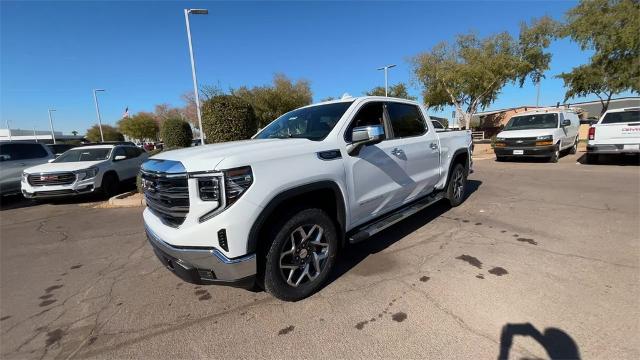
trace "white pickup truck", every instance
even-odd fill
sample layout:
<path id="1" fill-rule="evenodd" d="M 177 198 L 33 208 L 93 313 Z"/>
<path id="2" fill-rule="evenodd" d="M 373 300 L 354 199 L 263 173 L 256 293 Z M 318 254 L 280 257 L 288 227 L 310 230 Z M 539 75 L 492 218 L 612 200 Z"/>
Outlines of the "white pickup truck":
<path id="1" fill-rule="evenodd" d="M 587 163 L 596 163 L 599 159 L 599 155 L 606 154 L 640 154 L 640 107 L 617 109 L 606 111 L 597 123 L 589 127 L 587 150 Z"/>
<path id="2" fill-rule="evenodd" d="M 278 118 L 249 140 L 195 147 L 161 153 L 143 163 L 141 173 L 147 207 L 143 214 L 147 236 L 160 261 L 183 280 L 200 284 L 222 284 L 246 287 L 260 286 L 279 299 L 294 301 L 309 296 L 321 286 L 334 265 L 339 250 L 347 244 L 364 241 L 372 235 L 442 199 L 446 199 L 455 207 L 465 199 L 466 180 L 472 166 L 472 143 L 470 131 L 437 133 L 423 108 L 414 101 L 383 97 L 359 97 L 326 102 L 297 109 Z"/>

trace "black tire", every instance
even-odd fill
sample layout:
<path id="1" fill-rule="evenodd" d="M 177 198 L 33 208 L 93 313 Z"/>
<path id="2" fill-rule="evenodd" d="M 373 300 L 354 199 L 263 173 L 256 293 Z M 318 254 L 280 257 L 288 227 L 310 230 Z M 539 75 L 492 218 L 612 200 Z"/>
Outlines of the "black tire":
<path id="1" fill-rule="evenodd" d="M 597 154 L 591 154 L 587 153 L 586 158 L 586 162 L 589 164 L 595 164 L 599 162 L 599 155 Z"/>
<path id="2" fill-rule="evenodd" d="M 290 218 L 274 228 L 272 232 L 273 240 L 266 254 L 264 274 L 264 286 L 266 291 L 276 298 L 286 301 L 297 301 L 308 297 L 321 287 L 334 266 L 338 247 L 338 238 L 334 223 L 331 219 L 323 210 L 315 208 L 309 208 L 298 211 Z M 321 240 L 317 242 L 324 244 L 321 246 L 314 245 L 308 240 L 316 239 L 319 233 L 318 228 L 322 230 Z M 320 268 L 318 272 L 314 258 L 316 257 L 324 256 L 317 263 Z M 313 268 L 313 278 L 311 278 L 311 268 Z M 303 241 L 305 233 L 307 241 Z M 296 267 L 294 269 L 286 266 Z M 302 228 L 302 233 L 298 230 Z M 308 275 L 304 275 L 306 271 Z"/>
<path id="3" fill-rule="evenodd" d="M 467 172 L 465 168 L 462 164 L 459 163 L 453 166 L 448 182 L 447 187 L 447 192 L 446 196 L 449 201 L 451 206 L 455 207 L 461 204 L 465 200 L 465 196 L 467 184 Z"/>
<path id="4" fill-rule="evenodd" d="M 575 154 L 577 153 L 578 141 L 578 137 L 576 137 L 574 144 L 570 149 L 569 152 L 569 154 Z"/>
<path id="5" fill-rule="evenodd" d="M 117 174 L 110 172 L 104 175 L 102 180 L 101 187 L 101 194 L 107 199 L 111 197 L 116 195 L 119 187 L 119 180 Z"/>
<path id="6" fill-rule="evenodd" d="M 557 163 L 559 159 L 560 155 L 560 147 L 558 143 L 554 148 L 554 151 L 549 160 L 549 162 L 553 163 Z"/>

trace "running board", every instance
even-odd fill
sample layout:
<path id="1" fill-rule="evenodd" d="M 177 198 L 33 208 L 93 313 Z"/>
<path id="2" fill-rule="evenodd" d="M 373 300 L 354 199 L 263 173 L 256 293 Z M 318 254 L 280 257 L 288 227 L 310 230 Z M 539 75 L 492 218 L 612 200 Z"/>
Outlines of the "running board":
<path id="1" fill-rule="evenodd" d="M 352 244 L 360 242 L 410 216 L 429 206 L 445 197 L 445 192 L 441 191 L 437 193 L 429 195 L 426 197 L 397 210 L 379 219 L 356 230 L 353 234 L 348 237 L 348 241 Z"/>

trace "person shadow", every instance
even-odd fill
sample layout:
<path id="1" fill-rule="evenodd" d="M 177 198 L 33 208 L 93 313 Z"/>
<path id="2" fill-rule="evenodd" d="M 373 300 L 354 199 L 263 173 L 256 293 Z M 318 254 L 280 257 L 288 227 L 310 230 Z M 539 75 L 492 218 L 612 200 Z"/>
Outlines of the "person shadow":
<path id="1" fill-rule="evenodd" d="M 498 360 L 507 360 L 509 357 L 509 353 L 513 343 L 513 338 L 518 335 L 523 336 L 529 336 L 539 343 L 545 350 L 550 359 L 555 360 L 580 359 L 579 349 L 575 341 L 565 332 L 557 328 L 546 328 L 543 334 L 530 323 L 524 323 L 522 324 L 506 324 L 502 329 L 500 344 L 500 352 L 498 356 Z"/>

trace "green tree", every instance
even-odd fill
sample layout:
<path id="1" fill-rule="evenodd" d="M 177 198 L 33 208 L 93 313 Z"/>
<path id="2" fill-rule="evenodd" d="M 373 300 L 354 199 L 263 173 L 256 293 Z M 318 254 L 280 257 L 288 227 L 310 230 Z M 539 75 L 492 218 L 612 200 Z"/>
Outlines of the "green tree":
<path id="1" fill-rule="evenodd" d="M 104 137 L 104 141 L 124 141 L 124 135 L 118 131 L 115 127 L 108 125 L 103 124 L 102 129 Z M 92 142 L 101 142 L 100 129 L 98 124 L 94 124 L 92 127 L 87 130 L 86 138 Z"/>
<path id="2" fill-rule="evenodd" d="M 388 91 L 388 96 L 391 97 L 401 98 L 411 100 L 416 100 L 416 97 L 409 95 L 407 87 L 404 83 L 400 82 L 400 83 L 393 85 L 389 86 Z M 385 88 L 381 86 L 377 86 L 370 91 L 366 92 L 366 96 L 385 96 Z"/>
<path id="3" fill-rule="evenodd" d="M 563 79 L 566 90 L 565 100 L 575 97 L 582 97 L 593 94 L 600 99 L 602 106 L 602 114 L 608 109 L 609 103 L 613 95 L 626 91 L 640 92 L 640 2 L 636 0 L 590 0 L 581 1 L 579 5 L 568 11 L 566 15 L 567 23 L 561 28 L 561 35 L 570 38 L 578 43 L 583 50 L 590 50 L 594 51 L 589 63 L 575 68 L 569 73 L 563 73 L 557 76 Z"/>
<path id="4" fill-rule="evenodd" d="M 192 130 L 188 122 L 185 121 L 178 118 L 167 118 L 163 123 L 161 130 L 161 137 L 167 149 L 190 147 L 193 137 Z"/>
<path id="5" fill-rule="evenodd" d="M 118 127 L 122 133 L 133 139 L 139 140 L 150 139 L 156 139 L 158 133 L 159 127 L 154 117 L 146 113 L 139 113 L 131 117 L 121 119 L 118 123 Z"/>
<path id="6" fill-rule="evenodd" d="M 278 117 L 287 112 L 312 103 L 312 93 L 310 87 L 310 83 L 306 80 L 300 80 L 293 82 L 283 74 L 275 74 L 272 86 L 262 86 L 250 88 L 242 87 L 232 91 L 232 94 L 243 99 L 252 106 L 255 112 L 259 127 L 263 127 Z"/>
<path id="7" fill-rule="evenodd" d="M 73 136 L 77 136 L 78 132 L 79 131 L 74 131 L 76 130 L 72 131 L 71 132 Z"/>
<path id="8" fill-rule="evenodd" d="M 213 97 L 202 104 L 202 122 L 207 142 L 214 143 L 240 140 L 249 139 L 256 131 L 256 119 L 254 111 L 250 103 L 239 97 L 231 95 L 219 95 Z"/>
<path id="9" fill-rule="evenodd" d="M 465 116 L 465 127 L 469 128 L 471 117 L 480 109 L 485 108 L 495 101 L 501 89 L 508 83 L 516 83 L 522 86 L 528 77 L 535 83 L 539 81 L 549 66 L 551 54 L 545 52 L 557 32 L 557 25 L 551 18 L 545 17 L 536 21 L 530 26 L 522 24 L 518 40 L 513 38 L 509 33 L 504 32 L 482 39 L 473 34 L 459 35 L 453 44 L 443 42 L 433 47 L 430 52 L 419 54 L 413 59 L 415 76 L 424 88 L 423 94 L 425 104 L 440 110 L 449 104 Z"/>

